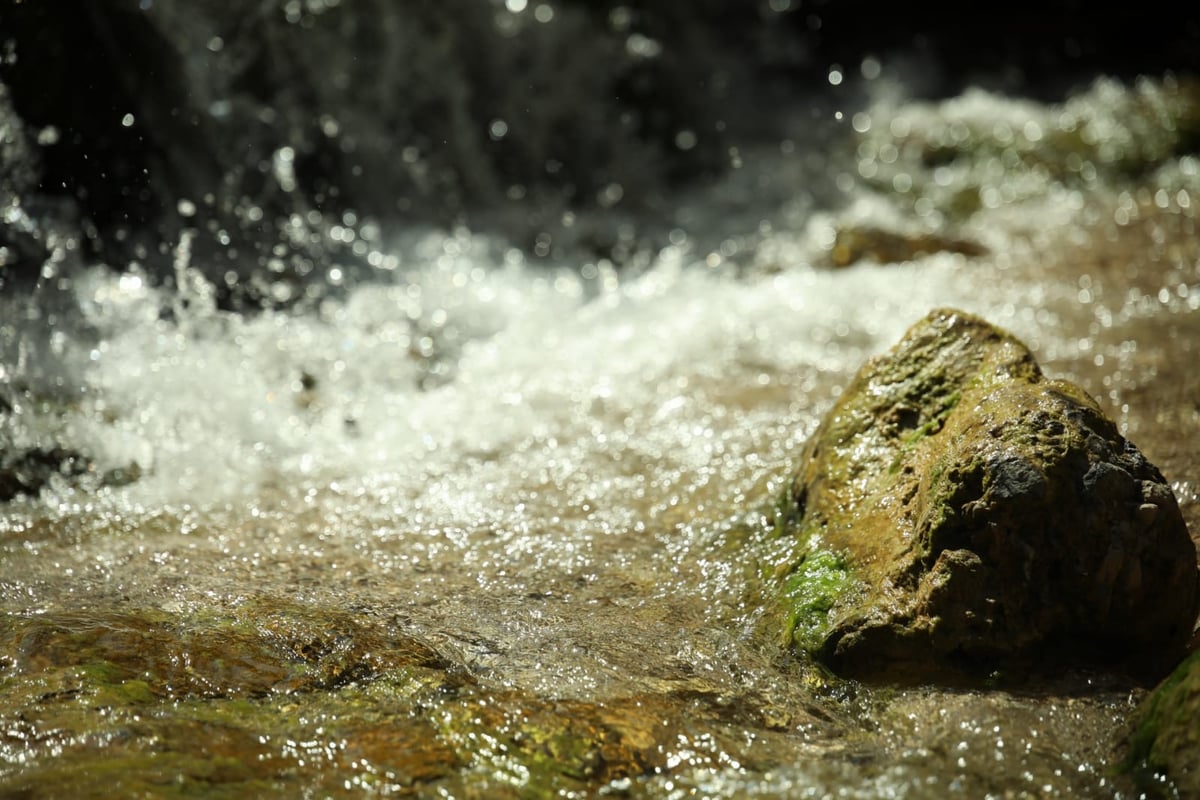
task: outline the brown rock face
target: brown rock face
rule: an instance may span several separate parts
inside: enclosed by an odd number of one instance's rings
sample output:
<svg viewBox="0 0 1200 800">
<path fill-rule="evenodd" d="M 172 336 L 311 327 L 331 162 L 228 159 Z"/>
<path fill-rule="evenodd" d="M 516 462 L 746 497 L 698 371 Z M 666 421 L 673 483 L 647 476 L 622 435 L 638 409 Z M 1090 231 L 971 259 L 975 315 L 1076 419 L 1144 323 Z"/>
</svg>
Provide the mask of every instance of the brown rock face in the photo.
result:
<svg viewBox="0 0 1200 800">
<path fill-rule="evenodd" d="M 1105 664 L 1155 673 L 1169 668 L 1180 656 L 1197 614 L 1197 558 L 1173 494 L 1163 478 L 1082 389 L 1067 382 L 1045 379 L 1027 348 L 1010 335 L 961 311 L 937 310 L 911 329 L 894 349 L 866 364 L 807 445 L 789 492 L 789 518 L 797 535 L 809 537 L 813 549 L 843 553 L 853 581 L 832 607 L 816 655 L 842 674 L 906 681 L 949 673 L 988 674 L 996 670 L 1046 669 L 1062 663 Z"/>
</svg>

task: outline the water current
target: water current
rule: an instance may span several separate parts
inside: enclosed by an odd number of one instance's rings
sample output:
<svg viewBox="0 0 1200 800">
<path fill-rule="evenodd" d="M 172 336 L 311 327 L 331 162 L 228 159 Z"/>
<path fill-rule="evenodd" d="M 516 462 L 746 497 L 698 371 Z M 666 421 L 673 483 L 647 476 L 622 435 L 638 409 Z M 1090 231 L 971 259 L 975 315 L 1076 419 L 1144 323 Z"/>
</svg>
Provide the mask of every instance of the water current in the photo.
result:
<svg viewBox="0 0 1200 800">
<path fill-rule="evenodd" d="M 462 229 L 369 230 L 347 218 L 339 235 L 362 244 L 370 273 L 329 268 L 320 297 L 251 311 L 227 310 L 185 236 L 174 244 L 174 281 L 161 281 L 134 265 L 48 264 L 35 294 L 0 299 L 0 439 L 9 453 L 55 452 L 72 461 L 0 513 L 0 602 L 14 646 L 0 676 L 11 698 L 0 720 L 0 795 L 46 797 L 64 794 L 340 796 L 923 797 L 1135 797 L 1147 790 L 1114 771 L 1124 720 L 1145 689 L 1102 676 L 1074 675 L 1038 688 L 873 688 L 840 681 L 789 654 L 772 635 L 761 582 L 763 510 L 782 487 L 801 445 L 864 359 L 887 348 L 930 309 L 946 305 L 977 313 L 1027 341 L 1048 373 L 1080 381 L 1168 476 L 1193 530 L 1200 518 L 1199 414 L 1192 371 L 1200 335 L 1200 159 L 1172 149 L 1173 82 L 1099 83 L 1065 103 L 1040 105 L 975 90 L 942 103 L 908 102 L 885 93 L 835 122 L 838 140 L 817 168 L 836 198 L 821 208 L 788 186 L 814 171 L 792 145 L 748 151 L 728 178 L 679 200 L 688 212 L 635 270 L 580 252 L 547 265 L 498 235 Z M 399 640 L 435 654 L 418 663 L 390 655 Z M 299 654 L 281 667 L 243 641 Z M 578 754 L 571 743 L 602 740 L 609 749 Z"/>
</svg>

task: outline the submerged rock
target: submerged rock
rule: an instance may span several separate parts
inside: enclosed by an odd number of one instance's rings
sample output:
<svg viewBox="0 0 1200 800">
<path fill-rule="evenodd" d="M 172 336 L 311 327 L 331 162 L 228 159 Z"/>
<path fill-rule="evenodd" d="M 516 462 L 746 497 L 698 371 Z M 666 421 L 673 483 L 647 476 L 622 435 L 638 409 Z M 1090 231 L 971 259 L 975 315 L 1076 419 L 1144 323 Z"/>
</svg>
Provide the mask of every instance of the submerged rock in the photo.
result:
<svg viewBox="0 0 1200 800">
<path fill-rule="evenodd" d="M 165 792 L 206 797 L 384 796 L 524 798 L 625 794 L 636 780 L 674 768 L 673 754 L 697 741 L 687 758 L 716 770 L 731 761 L 760 772 L 788 761 L 792 734 L 764 728 L 748 738 L 741 731 L 764 711 L 756 701 L 679 687 L 596 699 L 548 696 L 511 686 L 464 661 L 443 634 L 437 647 L 392 606 L 357 606 L 352 610 L 264 595 L 235 602 L 168 610 L 125 603 L 0 616 L 0 797 L 159 797 Z M 805 725 L 806 736 L 816 736 L 815 717 Z"/>
<path fill-rule="evenodd" d="M 1197 614 L 1197 557 L 1172 492 L 1161 475 L 1080 387 L 1044 377 L 1029 350 L 1011 335 L 967 314 L 939 309 L 912 328 L 893 350 L 865 364 L 809 442 L 780 509 L 782 526 L 805 542 L 808 554 L 784 582 L 791 639 L 842 674 L 907 681 L 948 674 L 988 675 L 999 670 L 1042 669 L 1064 663 L 1104 664 L 1158 674 L 1179 658 Z M 811 591 L 808 564 L 817 563 L 821 591 Z"/>
<path fill-rule="evenodd" d="M 0 622 L 0 664 L 7 673 L 60 681 L 84 679 L 96 690 L 128 692 L 130 686 L 152 698 L 179 699 L 258 696 L 335 688 L 395 671 L 449 671 L 452 664 L 426 641 L 402 631 L 389 621 L 263 599 L 253 601 L 229 616 L 190 620 L 150 608 L 113 613 L 69 612 L 22 617 L 13 615 Z"/>
</svg>

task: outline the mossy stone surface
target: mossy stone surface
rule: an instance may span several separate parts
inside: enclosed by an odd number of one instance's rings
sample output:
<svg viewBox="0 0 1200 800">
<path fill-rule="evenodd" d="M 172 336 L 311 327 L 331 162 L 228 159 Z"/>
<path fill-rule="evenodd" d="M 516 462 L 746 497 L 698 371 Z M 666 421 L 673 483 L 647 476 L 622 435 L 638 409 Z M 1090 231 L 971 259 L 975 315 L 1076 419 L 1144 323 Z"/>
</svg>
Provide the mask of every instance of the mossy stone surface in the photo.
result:
<svg viewBox="0 0 1200 800">
<path fill-rule="evenodd" d="M 971 315 L 943 308 L 916 324 L 893 350 L 866 363 L 807 444 L 785 499 L 782 518 L 795 535 L 810 539 L 809 549 L 841 554 L 852 581 L 830 606 L 820 646 L 801 642 L 839 673 L 907 682 L 945 673 L 986 675 L 998 669 L 1047 669 L 1062 663 L 1105 664 L 1158 675 L 1178 660 L 1197 614 L 1197 558 L 1174 496 L 1164 479 L 1083 390 L 1070 383 L 1045 378 L 1028 349 L 1013 336 Z M 802 599 L 805 592 L 785 582 L 786 592 Z"/>
<path fill-rule="evenodd" d="M 749 717 L 765 715 L 771 707 L 732 701 L 701 682 L 601 700 L 558 698 L 497 684 L 460 661 L 453 648 L 434 645 L 379 608 L 347 611 L 262 596 L 228 607 L 185 614 L 135 606 L 0 617 L 0 797 L 293 797 L 430 796 L 526 798 L 596 795 L 610 785 L 621 789 L 664 770 L 681 741 L 702 741 L 763 769 L 781 761 L 788 734 L 760 731 L 752 746 L 739 735 Z"/>
<path fill-rule="evenodd" d="M 1188 658 L 1141 703 L 1130 722 L 1130 733 L 1127 743 L 1125 768 L 1145 776 L 1163 774 L 1172 781 L 1180 796 L 1187 798 L 1200 797 L 1200 725 L 1196 724 L 1200 716 L 1200 650 Z"/>
</svg>

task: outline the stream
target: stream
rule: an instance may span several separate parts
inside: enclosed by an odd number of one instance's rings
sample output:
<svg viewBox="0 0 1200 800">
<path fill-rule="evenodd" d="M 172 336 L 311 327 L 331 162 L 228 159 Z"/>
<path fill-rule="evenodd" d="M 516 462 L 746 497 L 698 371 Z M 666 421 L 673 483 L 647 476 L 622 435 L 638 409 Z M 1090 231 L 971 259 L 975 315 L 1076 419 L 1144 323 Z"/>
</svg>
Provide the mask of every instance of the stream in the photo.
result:
<svg viewBox="0 0 1200 800">
<path fill-rule="evenodd" d="M 1150 688 L 1118 676 L 1077 672 L 1029 685 L 1010 675 L 989 686 L 873 686 L 842 680 L 785 648 L 773 614 L 768 509 L 786 482 L 802 445 L 859 367 L 934 307 L 959 307 L 1012 331 L 1032 348 L 1047 373 L 1082 384 L 1169 480 L 1194 537 L 1200 529 L 1200 236 L 1200 163 L 1184 133 L 1200 130 L 1200 92 L 1169 74 L 1127 83 L 1103 78 L 1054 103 L 971 88 L 941 101 L 911 99 L 873 59 L 857 71 L 855 102 L 822 101 L 820 128 L 798 113 L 790 136 L 739 149 L 735 166 L 707 183 L 664 191 L 666 213 L 645 219 L 604 206 L 559 214 L 554 245 L 469 222 L 392 225 L 349 211 L 315 225 L 344 253 L 306 272 L 214 262 L 185 212 L 158 268 L 140 260 L 109 264 L 66 245 L 45 261 L 33 286 L 0 294 L 0 481 L 13 488 L 0 516 L 0 795 L 16 797 L 473 797 L 1122 798 L 1175 796 L 1160 778 L 1118 770 L 1127 716 Z M 227 270 L 255 278 L 260 305 L 229 303 Z M 275 158 L 268 176 L 286 189 L 289 165 Z"/>
</svg>

